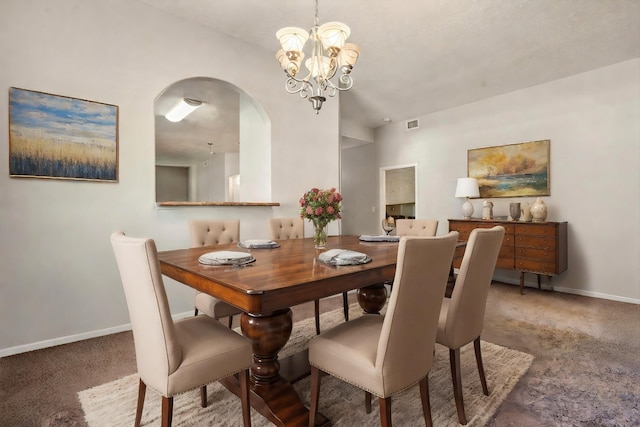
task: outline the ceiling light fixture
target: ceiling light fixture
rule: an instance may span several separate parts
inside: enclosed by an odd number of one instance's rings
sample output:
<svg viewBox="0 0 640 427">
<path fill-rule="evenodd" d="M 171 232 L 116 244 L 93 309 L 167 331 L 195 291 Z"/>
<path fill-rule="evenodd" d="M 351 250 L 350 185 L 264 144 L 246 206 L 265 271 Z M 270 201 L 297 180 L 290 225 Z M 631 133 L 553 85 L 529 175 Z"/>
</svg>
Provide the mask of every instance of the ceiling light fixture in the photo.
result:
<svg viewBox="0 0 640 427">
<path fill-rule="evenodd" d="M 172 122 L 178 122 L 182 120 L 200 106 L 202 105 L 202 102 L 200 101 L 188 98 L 183 98 L 165 115 L 166 119 Z"/>
<path fill-rule="evenodd" d="M 299 93 L 302 98 L 308 98 L 317 114 L 326 100 L 325 94 L 332 97 L 339 91 L 349 90 L 354 83 L 350 74 L 360 54 L 360 49 L 357 45 L 350 43 L 344 43 L 350 34 L 350 28 L 345 24 L 338 22 L 329 22 L 319 26 L 318 11 L 318 0 L 315 0 L 315 17 L 314 26 L 309 31 L 296 27 L 288 27 L 282 28 L 275 33 L 282 47 L 276 54 L 276 58 L 287 75 L 285 88 L 290 94 Z M 310 38 L 311 56 L 305 61 L 305 65 L 309 72 L 305 78 L 296 77 L 305 56 L 303 49 Z M 336 74 L 340 70 L 339 77 L 336 82 L 331 80 Z"/>
</svg>

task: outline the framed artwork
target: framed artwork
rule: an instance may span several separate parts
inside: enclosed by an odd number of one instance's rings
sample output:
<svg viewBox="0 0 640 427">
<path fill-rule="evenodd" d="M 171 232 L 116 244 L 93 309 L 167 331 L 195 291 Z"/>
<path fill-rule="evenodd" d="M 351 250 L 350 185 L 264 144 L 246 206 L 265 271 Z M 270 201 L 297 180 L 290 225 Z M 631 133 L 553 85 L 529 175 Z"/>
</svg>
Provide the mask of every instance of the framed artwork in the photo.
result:
<svg viewBox="0 0 640 427">
<path fill-rule="evenodd" d="M 11 87 L 9 91 L 9 173 L 11 177 L 46 178 L 114 182 L 118 182 L 118 106 Z"/>
<path fill-rule="evenodd" d="M 481 198 L 515 197 L 526 196 L 550 196 L 550 179 L 549 175 L 550 149 L 550 140 L 536 141 L 468 150 L 468 176 L 477 179 Z"/>
</svg>

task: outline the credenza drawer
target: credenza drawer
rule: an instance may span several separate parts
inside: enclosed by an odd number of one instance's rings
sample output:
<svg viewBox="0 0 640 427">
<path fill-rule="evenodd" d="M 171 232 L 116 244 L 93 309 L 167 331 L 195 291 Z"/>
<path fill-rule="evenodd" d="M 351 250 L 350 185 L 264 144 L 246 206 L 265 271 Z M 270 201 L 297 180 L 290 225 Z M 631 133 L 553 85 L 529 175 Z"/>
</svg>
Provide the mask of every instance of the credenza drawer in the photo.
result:
<svg viewBox="0 0 640 427">
<path fill-rule="evenodd" d="M 515 250 L 516 258 L 526 258 L 544 261 L 555 261 L 557 256 L 557 252 L 554 248 L 550 250 L 535 248 L 518 248 Z"/>
<path fill-rule="evenodd" d="M 515 268 L 516 270 L 533 272 L 538 273 L 551 275 L 553 274 L 557 274 L 557 266 L 555 262 L 550 261 L 548 262 L 529 259 L 523 259 L 515 258 Z"/>
<path fill-rule="evenodd" d="M 536 235 L 557 236 L 557 230 L 555 226 L 544 223 L 545 224 L 535 225 L 531 224 L 523 225 L 515 224 L 515 235 Z"/>
<path fill-rule="evenodd" d="M 519 248 L 522 247 L 530 247 L 542 249 L 557 249 L 557 240 L 555 237 L 543 236 L 532 236 L 518 235 L 514 237 L 516 242 L 515 246 Z"/>
<path fill-rule="evenodd" d="M 499 257 L 496 262 L 496 268 L 507 269 L 514 269 L 514 258 L 512 257 Z"/>
</svg>

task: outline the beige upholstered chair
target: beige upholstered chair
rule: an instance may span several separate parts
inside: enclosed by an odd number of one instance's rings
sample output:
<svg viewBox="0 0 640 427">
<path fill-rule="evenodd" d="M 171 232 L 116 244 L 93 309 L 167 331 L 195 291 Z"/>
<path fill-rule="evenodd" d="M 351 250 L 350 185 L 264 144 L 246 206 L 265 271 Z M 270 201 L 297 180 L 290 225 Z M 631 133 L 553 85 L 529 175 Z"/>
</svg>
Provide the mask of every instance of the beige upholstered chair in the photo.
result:
<svg viewBox="0 0 640 427">
<path fill-rule="evenodd" d="M 189 221 L 189 229 L 191 241 L 191 247 L 197 247 L 239 242 L 239 220 L 231 219 L 224 220 L 193 220 Z M 233 316 L 242 312 L 240 310 L 229 304 L 202 292 L 196 291 L 194 306 L 195 306 L 195 316 L 200 311 L 210 317 L 217 319 L 228 317 L 228 327 L 232 328 Z"/>
<path fill-rule="evenodd" d="M 396 232 L 397 236 L 435 236 L 437 232 L 438 220 L 422 219 L 396 219 Z"/>
<path fill-rule="evenodd" d="M 207 405 L 206 385 L 221 378 L 238 373 L 240 378 L 242 409 L 245 427 L 250 425 L 250 419 L 248 369 L 252 362 L 252 352 L 250 342 L 239 334 L 228 329 L 215 320 L 205 316 L 192 317 L 173 323 L 159 265 L 155 243 L 151 239 L 127 237 L 121 232 L 115 232 L 110 236 L 127 302 L 132 327 L 138 371 L 140 377 L 135 427 L 140 425 L 147 385 L 162 395 L 162 426 L 170 426 L 172 421 L 174 395 L 193 389 L 201 388 L 201 406 Z"/>
<path fill-rule="evenodd" d="M 282 240 L 304 238 L 304 223 L 301 217 L 293 217 L 289 218 L 270 218 L 268 222 L 269 224 L 270 240 Z M 320 334 L 320 323 L 319 300 L 314 300 L 314 306 L 315 320 L 316 334 Z M 348 321 L 349 315 L 348 295 L 346 291 L 343 294 L 343 309 L 345 321 Z"/>
<path fill-rule="evenodd" d="M 431 416 L 427 376 L 432 366 L 438 317 L 444 294 L 449 270 L 458 236 L 458 232 L 452 232 L 445 236 L 435 237 L 405 237 L 400 240 L 394 284 L 385 316 L 368 314 L 335 327 L 312 339 L 309 346 L 309 359 L 311 366 L 310 426 L 314 425 L 318 407 L 321 371 L 327 373 L 365 390 L 367 398 L 367 410 L 369 411 L 371 393 L 379 397 L 380 417 L 382 426 L 391 426 L 391 395 L 419 382 L 424 416 L 427 426 L 431 426 Z"/>
<path fill-rule="evenodd" d="M 483 327 L 486 302 L 499 251 L 502 244 L 505 229 L 499 225 L 490 229 L 475 229 L 471 232 L 452 293 L 451 298 L 444 298 L 439 319 L 436 342 L 449 348 L 451 370 L 458 417 L 460 424 L 466 424 L 463 400 L 460 364 L 460 348 L 464 345 L 473 342 L 475 350 L 477 364 L 484 395 L 489 395 L 483 367 L 480 344 L 480 337 Z"/>
<path fill-rule="evenodd" d="M 304 224 L 302 218 L 298 217 L 293 217 L 291 218 L 270 218 L 268 222 L 269 223 L 270 239 L 275 240 L 280 240 L 304 238 Z"/>
</svg>

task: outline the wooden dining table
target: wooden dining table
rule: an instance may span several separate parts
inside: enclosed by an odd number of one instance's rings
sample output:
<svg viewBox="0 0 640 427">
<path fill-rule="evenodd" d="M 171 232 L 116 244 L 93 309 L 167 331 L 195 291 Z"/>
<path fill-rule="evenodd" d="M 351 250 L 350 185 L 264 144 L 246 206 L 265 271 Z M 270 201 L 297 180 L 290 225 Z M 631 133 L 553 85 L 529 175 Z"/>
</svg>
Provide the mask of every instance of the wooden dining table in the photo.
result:
<svg viewBox="0 0 640 427">
<path fill-rule="evenodd" d="M 277 241 L 281 247 L 270 249 L 244 249 L 232 244 L 164 251 L 158 254 L 163 275 L 231 304 L 243 311 L 240 322 L 242 334 L 252 343 L 253 361 L 251 368 L 251 406 L 277 426 L 308 425 L 308 410 L 291 384 L 308 374 L 309 366 L 307 352 L 280 361 L 278 354 L 290 337 L 293 325 L 291 307 L 296 305 L 357 289 L 358 302 L 365 312 L 376 313 L 386 304 L 387 291 L 384 283 L 392 280 L 395 273 L 398 242 L 361 242 L 357 236 L 329 236 L 325 249 L 315 249 L 312 238 Z M 242 266 L 212 266 L 199 263 L 198 258 L 205 253 L 225 250 L 250 252 L 256 261 Z M 322 252 L 335 248 L 352 250 L 367 254 L 373 261 L 362 265 L 334 266 L 320 261 L 318 257 Z M 224 386 L 235 393 L 239 394 L 239 384 L 235 376 L 220 381 Z M 331 421 L 322 416 L 316 425 L 331 425 Z"/>
</svg>

